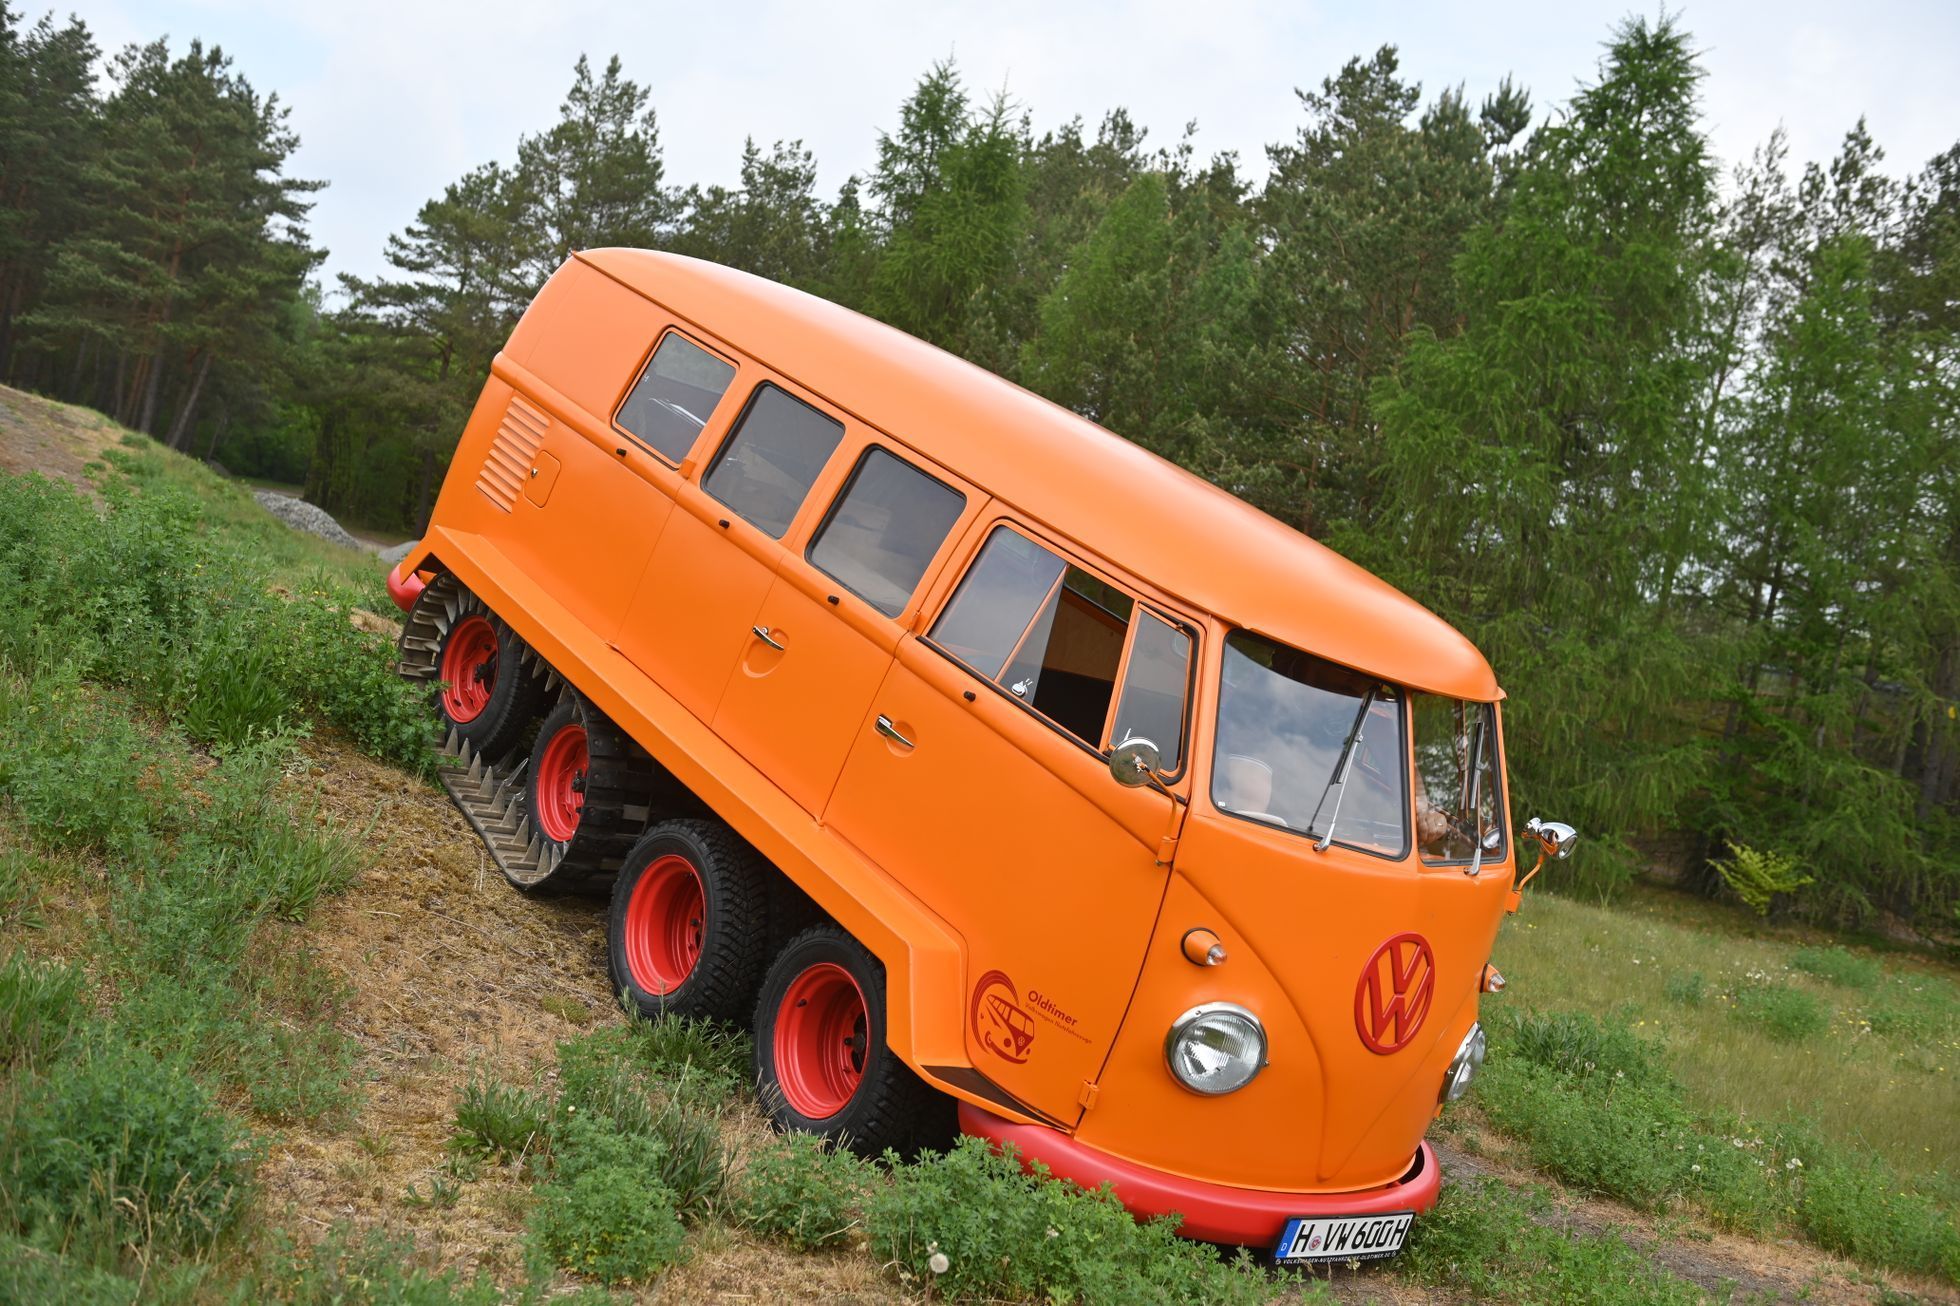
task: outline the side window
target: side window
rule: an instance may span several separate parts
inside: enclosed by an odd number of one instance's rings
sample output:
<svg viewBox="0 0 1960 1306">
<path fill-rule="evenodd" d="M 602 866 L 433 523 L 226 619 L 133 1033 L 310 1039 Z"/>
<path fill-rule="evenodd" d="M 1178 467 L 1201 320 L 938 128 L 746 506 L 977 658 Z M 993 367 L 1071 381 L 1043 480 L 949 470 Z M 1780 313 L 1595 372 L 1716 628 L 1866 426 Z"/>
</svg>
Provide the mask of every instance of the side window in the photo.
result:
<svg viewBox="0 0 1960 1306">
<path fill-rule="evenodd" d="M 1145 609 L 1139 616 L 1110 739 L 1115 746 L 1133 738 L 1146 738 L 1159 747 L 1164 771 L 1172 774 L 1180 769 L 1186 692 L 1189 682 L 1191 635 Z"/>
<path fill-rule="evenodd" d="M 811 563 L 890 617 L 901 612 L 965 506 L 965 496 L 882 449 L 868 449 L 813 541 L 808 554 Z"/>
<path fill-rule="evenodd" d="M 679 462 L 687 453 L 735 375 L 735 367 L 675 332 L 670 332 L 662 339 L 641 375 L 614 416 L 618 426 L 672 462 Z"/>
<path fill-rule="evenodd" d="M 780 539 L 787 530 L 817 476 L 843 437 L 843 424 L 767 382 L 757 388 L 702 481 L 703 488 L 716 499 L 771 536 Z"/>
<path fill-rule="evenodd" d="M 1414 711 L 1414 748 L 1418 786 L 1416 797 L 1417 831 L 1421 855 L 1426 862 L 1470 860 L 1474 850 L 1473 837 L 1483 838 L 1486 859 L 1501 860 L 1504 854 L 1504 831 L 1498 805 L 1499 783 L 1495 765 L 1496 752 L 1492 706 L 1420 693 L 1410 695 Z"/>
<path fill-rule="evenodd" d="M 1005 526 L 994 531 L 930 634 L 934 643 L 1094 749 L 1101 749 L 1135 603 L 1130 597 Z"/>
</svg>

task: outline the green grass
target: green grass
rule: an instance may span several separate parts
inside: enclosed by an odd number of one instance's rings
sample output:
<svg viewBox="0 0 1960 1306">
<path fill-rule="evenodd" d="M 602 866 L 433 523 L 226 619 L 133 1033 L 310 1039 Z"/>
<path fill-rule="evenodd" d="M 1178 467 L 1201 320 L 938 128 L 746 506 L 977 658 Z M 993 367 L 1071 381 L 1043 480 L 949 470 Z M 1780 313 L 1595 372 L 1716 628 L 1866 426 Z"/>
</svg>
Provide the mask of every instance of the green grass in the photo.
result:
<svg viewBox="0 0 1960 1306">
<path fill-rule="evenodd" d="M 1521 913 L 1504 923 L 1493 958 L 1510 983 L 1505 995 L 1485 1001 L 1487 1013 L 1514 1006 L 1620 1014 L 1629 1028 L 1661 1047 L 1692 1108 L 1770 1123 L 1811 1121 L 1822 1135 L 1848 1147 L 1875 1150 L 1900 1172 L 1939 1184 L 1960 1173 L 1960 990 L 1951 970 L 1919 957 L 1803 946 L 1741 916 L 1662 898 L 1634 896 L 1610 909 L 1551 895 L 1531 895 Z"/>
<path fill-rule="evenodd" d="M 1514 1191 L 1491 1179 L 1446 1186 L 1437 1210 L 1414 1224 L 1399 1269 L 1414 1279 L 1467 1294 L 1471 1300 L 1559 1306 L 1579 1300 L 1604 1306 L 1670 1306 L 1707 1300 L 1701 1289 L 1660 1269 L 1619 1238 L 1611 1235 L 1568 1235 L 1549 1226 L 1550 1201 L 1541 1191 Z"/>
</svg>

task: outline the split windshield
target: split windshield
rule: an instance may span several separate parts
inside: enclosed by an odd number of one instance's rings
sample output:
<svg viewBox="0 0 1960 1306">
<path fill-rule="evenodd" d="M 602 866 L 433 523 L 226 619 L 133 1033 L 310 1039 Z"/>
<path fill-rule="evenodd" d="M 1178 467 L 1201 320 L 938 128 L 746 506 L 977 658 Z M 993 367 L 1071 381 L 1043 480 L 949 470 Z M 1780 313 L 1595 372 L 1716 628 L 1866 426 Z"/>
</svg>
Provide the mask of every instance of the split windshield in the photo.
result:
<svg viewBox="0 0 1960 1306">
<path fill-rule="evenodd" d="M 1363 851 L 1398 858 L 1408 852 L 1408 805 L 1404 758 L 1404 697 L 1400 689 L 1264 637 L 1240 630 L 1226 640 L 1212 782 L 1214 805 L 1230 814 Z"/>
</svg>

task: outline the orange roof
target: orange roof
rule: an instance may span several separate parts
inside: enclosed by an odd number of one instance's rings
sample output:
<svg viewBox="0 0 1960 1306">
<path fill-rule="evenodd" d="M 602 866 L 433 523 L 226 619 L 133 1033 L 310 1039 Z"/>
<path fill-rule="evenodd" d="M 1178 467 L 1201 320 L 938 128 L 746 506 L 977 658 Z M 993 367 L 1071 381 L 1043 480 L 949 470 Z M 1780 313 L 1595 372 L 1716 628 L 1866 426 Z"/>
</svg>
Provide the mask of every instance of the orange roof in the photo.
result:
<svg viewBox="0 0 1960 1306">
<path fill-rule="evenodd" d="M 716 264 L 671 254 L 615 247 L 583 252 L 578 258 L 799 382 L 864 422 L 943 464 L 1032 519 L 1224 620 L 1399 684 L 1467 699 L 1493 700 L 1502 694 L 1485 659 L 1460 632 L 1406 596 L 1317 542 L 1153 453 L 993 374 L 882 323 L 800 291 Z"/>
</svg>

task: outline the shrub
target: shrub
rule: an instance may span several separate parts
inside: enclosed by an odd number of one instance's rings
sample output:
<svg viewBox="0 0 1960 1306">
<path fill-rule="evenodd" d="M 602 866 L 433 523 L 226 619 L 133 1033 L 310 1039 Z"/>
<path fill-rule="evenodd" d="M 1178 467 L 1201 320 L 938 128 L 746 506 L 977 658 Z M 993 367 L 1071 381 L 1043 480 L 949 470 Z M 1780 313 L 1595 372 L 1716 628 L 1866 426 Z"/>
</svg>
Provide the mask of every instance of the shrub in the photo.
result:
<svg viewBox="0 0 1960 1306">
<path fill-rule="evenodd" d="M 1760 1029 L 1772 1038 L 1785 1042 L 1800 1042 L 1822 1033 L 1829 1024 L 1829 1014 L 1823 1003 L 1811 993 L 1781 985 L 1769 984 L 1751 984 L 1738 989 L 1734 1011 L 1735 1017 Z"/>
<path fill-rule="evenodd" d="M 82 971 L 76 967 L 37 964 L 21 952 L 12 952 L 0 966 L 0 1067 L 18 1062 L 39 1063 L 56 1054 L 86 1011 L 81 998 Z"/>
<path fill-rule="evenodd" d="M 25 1228 L 95 1225 L 103 1235 L 129 1247 L 154 1242 L 180 1247 L 205 1245 L 231 1225 L 248 1197 L 251 1159 L 240 1129 L 216 1108 L 203 1088 L 180 1067 L 111 1043 L 28 1083 L 4 1141 L 4 1191 L 15 1205 L 14 1220 Z"/>
<path fill-rule="evenodd" d="M 1834 945 L 1827 947 L 1806 947 L 1798 950 L 1792 957 L 1792 963 L 1797 969 L 1842 987 L 1861 989 L 1872 989 L 1883 976 L 1882 967 L 1876 959 L 1853 954 L 1841 946 Z"/>
<path fill-rule="evenodd" d="M 1609 1023 L 1582 1012 L 1535 1012 L 1527 1010 L 1506 1010 L 1491 1026 L 1505 1052 L 1557 1073 L 1584 1079 L 1652 1084 L 1665 1081 L 1669 1076 L 1656 1050 L 1638 1038 L 1624 1023 Z"/>
<path fill-rule="evenodd" d="M 1812 883 L 1814 878 L 1801 873 L 1794 858 L 1782 853 L 1758 850 L 1726 840 L 1730 858 L 1711 860 L 1710 865 L 1724 882 L 1742 901 L 1759 915 L 1767 915 L 1774 897 L 1779 894 L 1789 895 Z"/>
<path fill-rule="evenodd" d="M 734 1209 L 735 1217 L 752 1230 L 785 1240 L 797 1248 L 808 1250 L 843 1244 L 859 1222 L 858 1210 L 873 1172 L 865 1162 L 847 1150 L 830 1147 L 818 1136 L 796 1133 L 781 1135 L 750 1157 L 741 1177 Z"/>
<path fill-rule="evenodd" d="M 568 1160 L 584 1153 L 584 1162 L 574 1162 L 541 1187 L 529 1226 L 539 1247 L 559 1266 L 609 1283 L 645 1282 L 681 1259 L 685 1234 L 673 1204 L 673 1195 L 650 1180 L 645 1170 L 612 1160 L 611 1151 L 631 1152 L 633 1141 L 616 1137 L 601 1143 L 595 1139 L 568 1150 Z"/>
<path fill-rule="evenodd" d="M 1697 1007 L 1703 1002 L 1706 991 L 1704 977 L 1698 972 L 1669 974 L 1664 983 L 1664 994 L 1668 1000 L 1684 1006 Z"/>
<path fill-rule="evenodd" d="M 502 1161 L 528 1156 L 542 1141 L 549 1112 L 548 1103 L 536 1093 L 497 1081 L 479 1072 L 468 1081 L 455 1108 L 456 1129 L 451 1141 L 453 1149 Z"/>
<path fill-rule="evenodd" d="M 1951 1215 L 1927 1199 L 1904 1190 L 1898 1177 L 1877 1157 L 1854 1158 L 1817 1148 L 1804 1169 L 1797 1215 L 1806 1235 L 1817 1244 L 1868 1263 L 1909 1270 L 1960 1282 L 1960 1234 Z"/>
<path fill-rule="evenodd" d="M 1092 1191 L 1049 1179 L 1042 1167 L 1025 1174 L 1017 1158 L 995 1152 L 984 1139 L 964 1138 L 946 1154 L 924 1153 L 914 1165 L 894 1165 L 890 1183 L 874 1187 L 864 1215 L 873 1253 L 914 1282 L 928 1285 L 944 1297 L 1102 1303 L 1194 1302 L 1249 1303 L 1266 1301 L 1273 1283 L 1243 1255 L 1231 1263 L 1220 1262 L 1213 1248 L 1176 1237 L 1174 1219 L 1138 1224 L 1106 1188 Z"/>
<path fill-rule="evenodd" d="M 154 739 L 128 715 L 105 704 L 67 668 L 23 680 L 0 672 L 0 793 L 11 798 L 27 829 L 48 847 L 93 851 L 141 861 L 154 846 L 157 831 L 166 824 L 163 802 L 182 788 L 184 750 L 181 742 Z"/>
</svg>

